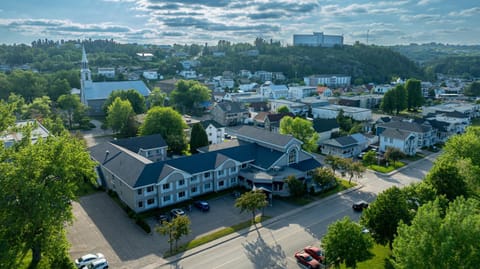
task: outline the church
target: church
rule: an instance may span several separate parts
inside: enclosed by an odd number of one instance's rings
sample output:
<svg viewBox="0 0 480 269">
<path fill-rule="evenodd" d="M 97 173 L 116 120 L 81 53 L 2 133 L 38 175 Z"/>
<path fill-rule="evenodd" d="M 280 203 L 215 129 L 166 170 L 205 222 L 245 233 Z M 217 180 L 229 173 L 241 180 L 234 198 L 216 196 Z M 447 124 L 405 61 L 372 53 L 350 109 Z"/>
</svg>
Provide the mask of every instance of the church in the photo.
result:
<svg viewBox="0 0 480 269">
<path fill-rule="evenodd" d="M 82 49 L 81 76 L 81 87 L 80 94 L 81 102 L 89 107 L 89 115 L 94 116 L 103 116 L 104 112 L 102 107 L 106 100 L 113 91 L 118 90 L 126 90 L 133 89 L 137 91 L 146 98 L 150 95 L 150 91 L 143 81 L 139 80 L 135 81 L 115 81 L 93 82 L 91 78 L 91 72 L 88 66 L 87 57 L 84 46 Z"/>
</svg>

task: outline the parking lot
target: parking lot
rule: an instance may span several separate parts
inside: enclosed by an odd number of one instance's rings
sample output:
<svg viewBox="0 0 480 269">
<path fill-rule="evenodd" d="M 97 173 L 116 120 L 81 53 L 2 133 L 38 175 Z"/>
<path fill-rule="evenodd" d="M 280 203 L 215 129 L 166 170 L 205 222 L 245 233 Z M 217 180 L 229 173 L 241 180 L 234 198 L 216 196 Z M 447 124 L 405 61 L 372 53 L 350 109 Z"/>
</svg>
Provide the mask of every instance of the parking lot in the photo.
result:
<svg viewBox="0 0 480 269">
<path fill-rule="evenodd" d="M 123 210 L 103 191 L 95 194 L 83 197 L 73 205 L 75 221 L 68 229 L 68 239 L 72 246 L 70 252 L 73 259 L 88 253 L 94 253 L 101 252 L 106 256 L 112 268 L 152 268 L 166 262 L 161 256 L 170 248 L 166 236 L 160 235 L 152 230 L 152 234 L 147 234 L 129 218 Z M 251 215 L 248 211 L 240 214 L 239 209 L 234 207 L 234 196 L 226 195 L 208 201 L 211 208 L 209 212 L 203 212 L 193 207 L 191 212 L 186 212 L 191 220 L 191 234 L 183 238 L 178 244 L 181 244 L 210 232 L 242 222 L 250 219 Z M 274 200 L 273 206 L 265 208 L 265 214 L 269 216 L 277 216 L 295 207 L 280 201 Z M 147 221 L 153 229 L 156 224 L 156 220 L 152 218 Z"/>
</svg>

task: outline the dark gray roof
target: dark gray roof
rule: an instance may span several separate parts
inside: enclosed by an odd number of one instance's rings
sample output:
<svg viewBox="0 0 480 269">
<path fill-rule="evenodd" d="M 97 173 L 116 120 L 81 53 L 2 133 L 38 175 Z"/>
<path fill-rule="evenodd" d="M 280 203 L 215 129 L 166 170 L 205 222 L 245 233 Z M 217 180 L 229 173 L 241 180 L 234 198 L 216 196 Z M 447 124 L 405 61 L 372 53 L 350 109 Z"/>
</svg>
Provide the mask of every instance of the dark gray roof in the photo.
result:
<svg viewBox="0 0 480 269">
<path fill-rule="evenodd" d="M 107 99 L 111 92 L 118 90 L 125 90 L 134 89 L 138 91 L 142 96 L 147 97 L 150 93 L 150 91 L 143 81 L 140 80 L 136 81 L 119 81 L 97 82 L 93 82 L 91 88 L 85 88 L 85 95 L 87 100 L 100 100 Z"/>
<path fill-rule="evenodd" d="M 431 119 L 433 120 L 427 120 L 431 125 L 434 128 L 443 132 L 447 132 L 448 130 L 449 123 L 443 121 L 439 121 L 435 119 Z"/>
<path fill-rule="evenodd" d="M 89 149 L 91 157 L 116 175 L 124 180 L 129 186 L 135 186 L 144 169 L 147 165 L 153 162 L 135 153 L 131 152 L 111 143 L 107 142 L 96 145 L 90 148 Z"/>
<path fill-rule="evenodd" d="M 249 111 L 240 104 L 241 103 L 233 102 L 221 102 L 216 105 L 223 111 L 227 113 L 239 113 L 245 112 Z"/>
<path fill-rule="evenodd" d="M 322 144 L 326 144 L 331 146 L 340 147 L 340 148 L 352 146 L 358 144 L 358 141 L 351 136 L 342 136 L 344 137 L 340 137 L 327 140 L 321 143 Z"/>
<path fill-rule="evenodd" d="M 322 166 L 320 162 L 313 158 L 309 159 L 308 159 L 295 164 L 289 166 L 293 168 L 304 172 L 310 171 Z"/>
<path fill-rule="evenodd" d="M 295 138 L 290 135 L 284 135 L 267 131 L 267 130 L 245 125 L 241 126 L 228 128 L 227 133 L 234 135 L 240 140 L 245 140 L 250 142 L 253 140 L 275 145 L 283 148 Z"/>
<path fill-rule="evenodd" d="M 431 130 L 431 126 L 426 126 L 418 124 L 419 123 L 400 121 L 392 121 L 387 123 L 379 124 L 378 127 L 382 127 L 388 129 L 399 129 L 412 132 L 422 133 L 427 132 Z"/>
<path fill-rule="evenodd" d="M 198 147 L 197 151 L 203 153 L 207 152 L 220 150 L 228 148 L 234 147 L 248 143 L 250 142 L 239 141 L 238 139 L 234 139 L 232 140 L 227 140 L 221 143 L 217 144 L 213 144 L 199 148 Z"/>
<path fill-rule="evenodd" d="M 468 116 L 460 112 L 456 111 L 451 111 L 453 112 L 445 112 L 445 116 L 450 117 L 458 118 L 462 118 L 464 119 L 469 118 Z"/>
<path fill-rule="evenodd" d="M 381 133 L 380 136 L 404 140 L 413 133 L 406 131 L 398 129 L 387 129 Z"/>
<path fill-rule="evenodd" d="M 140 149 L 148 150 L 149 149 L 163 147 L 167 147 L 166 142 L 160 134 L 152 134 L 154 135 L 141 136 L 115 140 L 110 142 L 127 149 L 133 152 L 138 153 Z"/>
<path fill-rule="evenodd" d="M 211 123 L 215 128 L 219 129 L 217 128 L 223 128 L 224 126 L 217 122 L 213 120 L 204 120 L 206 121 L 201 121 L 201 123 L 205 130 Z"/>
<path fill-rule="evenodd" d="M 333 129 L 340 128 L 336 119 L 327 119 L 315 118 L 313 121 L 313 128 L 314 128 L 316 132 L 320 133 L 332 130 Z"/>
</svg>

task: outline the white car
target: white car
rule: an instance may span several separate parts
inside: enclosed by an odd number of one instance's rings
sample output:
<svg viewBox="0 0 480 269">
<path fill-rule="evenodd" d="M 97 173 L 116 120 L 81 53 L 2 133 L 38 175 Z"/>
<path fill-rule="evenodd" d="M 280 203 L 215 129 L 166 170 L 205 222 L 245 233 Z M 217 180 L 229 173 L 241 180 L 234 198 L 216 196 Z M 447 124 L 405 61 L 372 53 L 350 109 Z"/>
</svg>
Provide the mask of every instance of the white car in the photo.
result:
<svg viewBox="0 0 480 269">
<path fill-rule="evenodd" d="M 75 260 L 75 264 L 77 268 L 81 268 L 86 265 L 90 264 L 93 261 L 102 258 L 104 258 L 104 255 L 101 253 L 97 253 L 95 254 L 87 254 Z"/>
<path fill-rule="evenodd" d="M 104 258 L 101 258 L 94 260 L 90 263 L 82 267 L 82 269 L 104 269 L 108 268 L 108 263 L 106 259 Z"/>
</svg>

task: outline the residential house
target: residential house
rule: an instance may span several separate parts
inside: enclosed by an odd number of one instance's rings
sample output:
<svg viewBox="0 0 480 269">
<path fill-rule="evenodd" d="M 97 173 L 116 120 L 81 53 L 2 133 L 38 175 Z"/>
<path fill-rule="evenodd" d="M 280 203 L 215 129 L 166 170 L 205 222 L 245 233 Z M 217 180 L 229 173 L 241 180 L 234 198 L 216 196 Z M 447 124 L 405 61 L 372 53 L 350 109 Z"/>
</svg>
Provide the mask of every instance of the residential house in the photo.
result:
<svg viewBox="0 0 480 269">
<path fill-rule="evenodd" d="M 320 118 L 327 119 L 336 118 L 342 110 L 345 116 L 350 117 L 357 121 L 368 121 L 372 120 L 372 112 L 370 109 L 354 107 L 347 106 L 333 105 L 326 105 L 328 106 L 323 106 L 312 108 L 312 114 L 314 118 Z"/>
<path fill-rule="evenodd" d="M 392 85 L 388 84 L 383 84 L 385 85 L 376 85 L 373 89 L 373 93 L 378 94 L 385 94 L 385 93 L 393 88 Z"/>
<path fill-rule="evenodd" d="M 225 135 L 225 127 L 215 121 L 211 120 L 205 120 L 207 121 L 202 121 L 201 123 L 206 132 L 209 144 L 218 144 L 223 142 Z"/>
<path fill-rule="evenodd" d="M 186 79 L 196 79 L 197 77 L 196 71 L 194 70 L 183 70 L 179 72 L 179 75 Z"/>
<path fill-rule="evenodd" d="M 439 112 L 439 113 L 444 112 L 455 112 L 455 111 L 463 114 L 464 115 L 469 117 L 470 119 L 475 118 L 480 116 L 480 104 L 476 104 L 467 102 L 448 102 L 450 103 L 445 103 L 433 106 L 426 106 L 422 107 L 422 115 L 426 116 L 426 115 Z"/>
<path fill-rule="evenodd" d="M 298 102 L 294 102 L 286 100 L 280 99 L 276 99 L 278 100 L 270 100 L 271 110 L 273 113 L 278 112 L 278 109 L 284 106 L 288 108 L 288 110 L 296 116 L 303 116 L 307 115 L 308 111 L 308 106 L 305 104 Z"/>
<path fill-rule="evenodd" d="M 217 103 L 213 108 L 211 113 L 214 120 L 224 126 L 232 126 L 236 125 L 243 124 L 248 117 L 249 119 L 249 114 L 248 109 L 241 104 L 236 102 L 230 102 L 226 101 L 226 102 Z"/>
<path fill-rule="evenodd" d="M 272 72 L 265 71 L 261 70 L 262 71 L 257 71 L 253 74 L 253 78 L 255 78 L 263 82 L 271 81 L 273 79 L 273 75 Z"/>
<path fill-rule="evenodd" d="M 146 79 L 151 80 L 158 80 L 159 78 L 158 72 L 156 71 L 143 71 L 143 72 L 142 76 Z M 162 76 L 161 80 L 163 78 Z"/>
<path fill-rule="evenodd" d="M 233 187 L 242 186 L 251 189 L 261 188 L 267 192 L 270 198 L 274 195 L 285 196 L 289 194 L 288 185 L 284 182 L 287 177 L 292 175 L 309 185 L 312 185 L 311 172 L 320 166 L 319 162 L 311 155 L 301 149 L 302 142 L 289 135 L 274 134 L 254 127 L 243 126 L 238 128 L 229 129 L 228 132 L 233 134 L 243 143 L 228 147 L 188 156 L 158 162 L 154 162 L 127 149 L 110 142 L 102 143 L 90 148 L 91 158 L 98 163 L 96 171 L 102 186 L 109 190 L 114 191 L 123 202 L 135 212 L 141 212 L 152 209 L 164 207 L 192 199 L 203 194 L 220 191 Z"/>
<path fill-rule="evenodd" d="M 339 125 L 336 119 L 326 119 L 317 118 L 313 119 L 313 124 L 312 124 L 315 131 L 319 134 L 319 138 L 318 143 L 322 142 L 331 138 L 332 133 L 338 133 L 340 130 Z"/>
<path fill-rule="evenodd" d="M 379 137 L 379 151 L 384 152 L 390 147 L 395 148 L 399 150 L 405 154 L 411 156 L 415 155 L 418 147 L 418 143 L 416 134 L 412 132 L 399 129 L 387 129 L 381 133 Z"/>
<path fill-rule="evenodd" d="M 289 95 L 292 99 L 296 99 L 298 100 L 306 97 L 315 96 L 317 95 L 317 88 L 313 86 L 292 86 L 288 88 L 289 94 Z"/>
<path fill-rule="evenodd" d="M 271 112 L 267 112 L 261 111 L 263 112 L 259 112 L 254 116 L 253 121 L 253 125 L 257 127 L 264 128 L 265 128 L 265 122 L 267 118 L 268 115 L 272 113 Z"/>
<path fill-rule="evenodd" d="M 260 86 L 259 93 L 261 95 L 266 98 L 271 99 L 282 99 L 280 98 L 286 99 L 289 97 L 289 93 L 288 88 L 286 85 L 276 85 L 269 81 L 267 81 L 267 82 Z"/>
<path fill-rule="evenodd" d="M 280 113 L 268 114 L 265 119 L 264 122 L 264 128 L 270 132 L 279 133 L 280 123 L 281 119 L 282 119 L 286 116 L 292 117 L 292 118 L 296 116 L 291 112 L 287 112 L 289 113 Z"/>
<path fill-rule="evenodd" d="M 466 129 L 470 124 L 470 119 L 465 115 L 459 112 L 448 112 L 444 113 L 432 115 L 428 115 L 423 119 L 427 122 L 436 130 L 436 142 L 446 142 L 451 136 L 464 133 Z"/>
<path fill-rule="evenodd" d="M 425 123 L 421 124 L 411 121 L 401 121 L 393 120 L 386 123 L 376 125 L 376 135 L 380 137 L 381 133 L 388 129 L 401 130 L 407 132 L 413 133 L 416 139 L 414 140 L 418 143 L 416 148 L 428 147 L 434 145 L 436 142 L 436 130 L 432 128 L 432 127 L 429 123 Z"/>
<path fill-rule="evenodd" d="M 99 67 L 97 72 L 99 76 L 100 75 L 103 76 L 107 78 L 115 78 L 115 68 L 111 68 L 109 67 L 101 68 Z"/>
<path fill-rule="evenodd" d="M 333 155 L 338 156 L 344 158 L 350 158 L 356 156 L 360 153 L 367 148 L 367 139 L 363 135 L 358 133 L 358 134 L 340 137 L 329 139 L 324 141 L 320 143 L 319 147 L 322 154 L 329 155 Z"/>
<path fill-rule="evenodd" d="M 152 135 L 134 137 L 122 139 L 118 139 L 111 141 L 111 143 L 121 147 L 127 149 L 132 152 L 144 157 L 154 162 L 163 161 L 167 159 L 167 152 L 168 146 L 163 138 L 160 134 L 154 134 Z"/>
<path fill-rule="evenodd" d="M 36 120 L 27 120 L 17 121 L 15 124 L 15 129 L 2 132 L 0 132 L 0 140 L 6 148 L 10 147 L 16 143 L 21 141 L 23 139 L 24 135 L 21 130 L 23 128 L 29 126 L 32 128 L 30 135 L 30 139 L 32 144 L 36 143 L 40 139 L 45 139 L 50 136 L 49 132 L 41 123 Z"/>
</svg>

